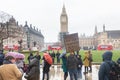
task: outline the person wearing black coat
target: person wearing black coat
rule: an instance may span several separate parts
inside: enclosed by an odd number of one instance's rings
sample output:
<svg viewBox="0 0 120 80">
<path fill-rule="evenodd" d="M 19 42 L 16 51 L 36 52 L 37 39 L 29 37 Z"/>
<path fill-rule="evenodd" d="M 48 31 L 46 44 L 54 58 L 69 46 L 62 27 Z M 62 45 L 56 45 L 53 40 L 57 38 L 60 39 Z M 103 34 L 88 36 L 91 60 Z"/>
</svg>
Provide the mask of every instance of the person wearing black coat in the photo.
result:
<svg viewBox="0 0 120 80">
<path fill-rule="evenodd" d="M 42 80 L 44 80 L 45 76 L 46 73 L 47 76 L 47 80 L 49 80 L 49 73 L 51 64 L 50 64 L 46 61 L 44 57 L 43 58 L 43 64 L 42 62 L 43 66 L 43 76 Z"/>
<path fill-rule="evenodd" d="M 56 56 L 57 60 L 57 64 L 61 63 L 60 62 L 60 57 L 59 59 L 60 53 L 61 52 L 57 51 Z"/>
<path fill-rule="evenodd" d="M 100 66 L 98 74 L 98 80 L 109 80 L 109 76 L 110 66 L 108 65 L 111 64 L 112 65 L 113 64 L 112 57 L 113 53 L 110 51 L 105 51 L 102 56 L 103 60 L 103 61 Z M 108 64 L 108 63 L 109 63 L 109 64 Z"/>
<path fill-rule="evenodd" d="M 30 60 L 29 69 L 26 73 L 26 75 L 24 77 L 28 80 L 39 80 L 40 76 L 39 64 L 39 60 L 36 58 L 34 58 Z"/>
<path fill-rule="evenodd" d="M 82 63 L 81 55 L 77 55 L 78 62 L 77 65 L 77 77 L 81 79 L 82 79 L 82 69 L 83 61 Z"/>
<path fill-rule="evenodd" d="M 30 60 L 34 58 L 32 57 L 34 57 L 32 53 L 30 53 L 27 59 L 28 59 L 29 64 L 30 64 Z"/>
<path fill-rule="evenodd" d="M 53 64 L 54 64 L 55 54 L 54 50 L 51 54 L 52 60 L 53 60 Z"/>
<path fill-rule="evenodd" d="M 0 65 L 3 65 L 4 57 L 3 50 L 0 50 Z"/>
</svg>

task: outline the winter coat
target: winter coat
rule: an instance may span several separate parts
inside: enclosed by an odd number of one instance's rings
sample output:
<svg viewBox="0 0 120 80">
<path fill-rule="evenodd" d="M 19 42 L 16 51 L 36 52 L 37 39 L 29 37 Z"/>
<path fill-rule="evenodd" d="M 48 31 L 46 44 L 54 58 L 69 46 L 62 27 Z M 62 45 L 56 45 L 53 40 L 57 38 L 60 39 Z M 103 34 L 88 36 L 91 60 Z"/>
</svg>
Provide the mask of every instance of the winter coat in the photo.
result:
<svg viewBox="0 0 120 80">
<path fill-rule="evenodd" d="M 89 56 L 88 61 L 89 59 L 89 66 L 93 65 L 92 64 L 93 59 L 92 58 L 92 54 L 90 52 Z"/>
<path fill-rule="evenodd" d="M 51 66 L 44 58 L 43 56 L 43 73 L 48 73 L 50 70 L 50 66 Z"/>
<path fill-rule="evenodd" d="M 56 52 L 56 56 L 58 59 L 60 55 L 59 51 L 57 54 Z"/>
<path fill-rule="evenodd" d="M 39 60 L 35 58 L 33 59 L 32 60 L 29 65 L 29 70 L 24 77 L 28 80 L 39 80 L 40 73 L 39 66 Z"/>
<path fill-rule="evenodd" d="M 82 68 L 83 63 L 81 57 L 81 55 L 78 55 L 77 58 L 78 59 L 77 70 L 81 70 Z"/>
<path fill-rule="evenodd" d="M 18 68 L 17 68 L 16 64 L 12 64 L 11 62 L 5 61 L 3 65 L 1 66 L 0 67 L 0 80 L 20 80 L 22 78 L 22 74 Z"/>
<path fill-rule="evenodd" d="M 30 54 L 27 59 L 28 59 L 29 64 L 30 62 L 30 60 L 34 58 L 33 54 L 31 52 Z"/>
<path fill-rule="evenodd" d="M 112 64 L 113 63 L 112 60 L 112 52 L 110 51 L 105 51 L 107 52 L 103 53 L 102 58 L 103 58 L 103 62 L 100 66 L 99 73 L 98 71 L 98 76 L 99 80 L 109 80 L 108 77 L 110 69 L 110 67 L 108 63 Z"/>
<path fill-rule="evenodd" d="M 68 70 L 73 69 L 77 69 L 78 60 L 77 59 L 75 55 L 74 54 L 70 54 L 67 59 L 67 66 Z"/>
<path fill-rule="evenodd" d="M 0 50 L 0 65 L 2 65 L 4 60 L 4 55 Z"/>
<path fill-rule="evenodd" d="M 89 59 L 88 61 L 89 57 L 89 56 L 87 52 L 85 52 L 85 56 L 83 60 L 84 64 L 84 66 L 87 66 L 88 68 L 89 64 Z"/>
<path fill-rule="evenodd" d="M 62 56 L 62 64 L 63 72 L 67 72 L 68 71 L 67 68 L 67 57 L 66 56 Z"/>
</svg>

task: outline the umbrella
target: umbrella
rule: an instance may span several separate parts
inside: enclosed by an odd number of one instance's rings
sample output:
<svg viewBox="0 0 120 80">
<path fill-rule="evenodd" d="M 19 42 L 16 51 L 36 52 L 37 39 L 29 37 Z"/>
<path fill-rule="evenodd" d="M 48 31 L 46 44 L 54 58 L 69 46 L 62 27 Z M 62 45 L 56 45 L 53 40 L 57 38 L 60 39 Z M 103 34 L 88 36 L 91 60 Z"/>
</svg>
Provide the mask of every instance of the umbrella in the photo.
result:
<svg viewBox="0 0 120 80">
<path fill-rule="evenodd" d="M 13 56 L 15 58 L 20 58 L 24 59 L 25 58 L 24 54 L 23 54 L 16 52 L 9 52 L 6 54 L 6 58 L 8 56 Z"/>
<path fill-rule="evenodd" d="M 19 58 L 24 59 L 25 58 L 24 54 L 18 53 L 15 55 L 15 58 Z"/>
<path fill-rule="evenodd" d="M 49 54 L 50 53 L 44 53 L 43 56 L 48 63 L 51 64 L 53 63 L 52 58 Z"/>
<path fill-rule="evenodd" d="M 6 54 L 6 58 L 8 56 L 13 56 L 15 59 L 16 53 L 17 52 L 9 52 Z"/>
</svg>

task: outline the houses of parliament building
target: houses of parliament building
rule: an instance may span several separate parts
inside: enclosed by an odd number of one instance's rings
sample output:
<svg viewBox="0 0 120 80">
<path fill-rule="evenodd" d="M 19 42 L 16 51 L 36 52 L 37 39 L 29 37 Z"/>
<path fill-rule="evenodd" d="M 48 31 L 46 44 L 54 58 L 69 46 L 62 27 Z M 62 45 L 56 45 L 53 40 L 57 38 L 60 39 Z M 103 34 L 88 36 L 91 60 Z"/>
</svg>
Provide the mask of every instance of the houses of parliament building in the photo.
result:
<svg viewBox="0 0 120 80">
<path fill-rule="evenodd" d="M 83 35 L 79 36 L 79 45 L 81 49 L 97 49 L 98 45 L 112 45 L 113 47 L 113 49 L 120 49 L 120 30 L 107 30 L 105 29 L 105 25 L 103 25 L 103 31 L 102 32 L 98 32 L 97 27 L 96 25 L 95 27 L 93 36 L 87 36 Z M 60 29 L 59 38 L 59 42 L 60 40 L 62 44 L 64 41 L 63 36 L 69 34 L 68 29 L 68 17 L 66 12 L 65 5 L 63 5 L 62 12 L 60 16 Z"/>
</svg>

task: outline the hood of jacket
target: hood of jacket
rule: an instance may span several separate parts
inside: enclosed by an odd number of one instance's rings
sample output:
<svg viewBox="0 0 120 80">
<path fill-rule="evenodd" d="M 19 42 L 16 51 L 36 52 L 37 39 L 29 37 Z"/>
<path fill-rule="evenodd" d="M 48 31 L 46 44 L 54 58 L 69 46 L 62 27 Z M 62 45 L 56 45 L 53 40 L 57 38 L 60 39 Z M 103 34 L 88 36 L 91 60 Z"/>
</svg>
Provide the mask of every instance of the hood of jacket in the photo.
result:
<svg viewBox="0 0 120 80">
<path fill-rule="evenodd" d="M 102 56 L 104 61 L 111 61 L 112 59 L 112 54 L 114 54 L 110 51 L 105 51 L 107 52 L 104 52 Z"/>
</svg>

